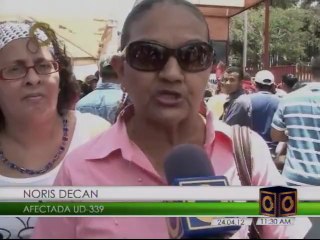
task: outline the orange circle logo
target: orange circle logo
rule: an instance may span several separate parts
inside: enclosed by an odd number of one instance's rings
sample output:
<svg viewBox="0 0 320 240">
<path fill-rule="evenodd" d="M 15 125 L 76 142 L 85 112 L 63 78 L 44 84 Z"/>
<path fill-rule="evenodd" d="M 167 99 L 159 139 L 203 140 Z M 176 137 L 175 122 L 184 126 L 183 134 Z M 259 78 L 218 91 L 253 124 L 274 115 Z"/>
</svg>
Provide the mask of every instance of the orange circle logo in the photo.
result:
<svg viewBox="0 0 320 240">
<path fill-rule="evenodd" d="M 294 209 L 295 203 L 294 205 L 294 201 L 292 197 L 293 196 L 287 196 L 282 200 L 281 204 L 282 210 L 286 212 L 290 212 Z M 290 204 L 289 207 L 286 207 L 286 203 L 289 201 Z"/>
<path fill-rule="evenodd" d="M 262 205 L 263 209 L 267 212 L 271 212 L 274 208 L 274 206 L 273 199 L 269 196 L 265 196 L 262 201 Z M 267 207 L 267 202 L 269 202 L 270 207 Z"/>
</svg>

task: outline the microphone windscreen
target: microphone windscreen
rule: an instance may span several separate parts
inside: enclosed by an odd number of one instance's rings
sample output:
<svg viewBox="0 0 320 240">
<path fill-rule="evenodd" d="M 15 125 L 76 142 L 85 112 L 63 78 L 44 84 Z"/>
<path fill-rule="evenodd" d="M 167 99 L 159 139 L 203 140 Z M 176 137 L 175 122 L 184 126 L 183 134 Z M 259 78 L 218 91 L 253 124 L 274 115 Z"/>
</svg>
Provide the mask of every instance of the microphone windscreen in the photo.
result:
<svg viewBox="0 0 320 240">
<path fill-rule="evenodd" d="M 166 178 L 168 182 L 168 184 L 172 185 L 176 179 L 183 178 L 188 178 L 205 177 L 214 176 L 213 168 L 210 160 L 204 150 L 200 147 L 195 145 L 189 144 L 184 144 L 175 147 L 167 156 L 165 160 L 164 166 Z"/>
</svg>

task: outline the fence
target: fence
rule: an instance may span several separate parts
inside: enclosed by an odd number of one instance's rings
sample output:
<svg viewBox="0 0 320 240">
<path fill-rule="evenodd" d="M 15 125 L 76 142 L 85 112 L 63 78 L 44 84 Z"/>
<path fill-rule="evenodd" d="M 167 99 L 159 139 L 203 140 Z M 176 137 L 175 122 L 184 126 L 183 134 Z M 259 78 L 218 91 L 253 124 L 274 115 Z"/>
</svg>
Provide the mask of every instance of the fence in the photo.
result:
<svg viewBox="0 0 320 240">
<path fill-rule="evenodd" d="M 296 64 L 298 65 L 280 66 L 273 66 L 268 69 L 269 70 L 274 74 L 275 78 L 277 84 L 281 83 L 282 76 L 288 74 L 292 74 L 298 77 L 299 81 L 311 81 L 312 76 L 311 75 L 311 68 L 310 66 L 302 65 Z M 253 78 L 255 75 L 259 70 L 259 69 L 251 67 L 249 67 L 245 69 Z"/>
</svg>

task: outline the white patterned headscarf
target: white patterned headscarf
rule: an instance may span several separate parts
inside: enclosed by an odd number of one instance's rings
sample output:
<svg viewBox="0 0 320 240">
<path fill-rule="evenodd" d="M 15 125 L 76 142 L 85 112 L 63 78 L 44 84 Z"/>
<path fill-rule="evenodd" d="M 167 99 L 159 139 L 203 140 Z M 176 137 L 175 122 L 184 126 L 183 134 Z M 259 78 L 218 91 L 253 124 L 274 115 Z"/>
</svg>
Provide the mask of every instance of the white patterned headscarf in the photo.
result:
<svg viewBox="0 0 320 240">
<path fill-rule="evenodd" d="M 41 45 L 49 45 L 50 40 L 46 33 L 42 30 L 43 26 L 48 27 L 49 26 L 42 23 L 37 23 L 33 24 L 14 22 L 5 22 L 0 24 L 0 50 L 2 49 L 8 44 L 14 40 L 26 38 L 36 38 L 40 44 Z"/>
</svg>

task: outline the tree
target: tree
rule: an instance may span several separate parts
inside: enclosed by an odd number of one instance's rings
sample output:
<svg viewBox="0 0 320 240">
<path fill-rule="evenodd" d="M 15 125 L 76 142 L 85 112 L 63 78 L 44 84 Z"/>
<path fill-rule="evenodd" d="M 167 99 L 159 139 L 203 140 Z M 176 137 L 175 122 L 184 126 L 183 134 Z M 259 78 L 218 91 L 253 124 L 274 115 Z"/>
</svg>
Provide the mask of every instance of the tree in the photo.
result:
<svg viewBox="0 0 320 240">
<path fill-rule="evenodd" d="M 296 7 L 285 9 L 277 7 L 275 8 L 271 8 L 270 25 L 270 55 L 271 65 L 295 64 L 299 62 L 309 61 L 312 56 L 320 52 L 320 19 L 319 14 L 315 14 L 313 9 L 303 9 Z M 248 31 L 248 61 L 247 65 L 259 66 L 262 61 L 261 57 L 263 52 L 264 30 L 264 8 L 260 8 L 255 10 L 250 11 L 248 15 L 249 20 Z M 232 19 L 231 26 L 231 53 L 234 58 L 242 60 L 241 59 L 243 48 L 243 16 L 240 15 Z"/>
<path fill-rule="evenodd" d="M 290 8 L 296 6 L 299 2 L 299 0 L 271 0 L 271 5 L 272 7 L 276 7 L 284 9 Z"/>
<path fill-rule="evenodd" d="M 311 8 L 320 4 L 320 0 L 270 0 L 271 6 L 274 7 L 279 8 L 286 9 L 298 6 L 301 6 L 301 8 L 307 9 Z"/>
<path fill-rule="evenodd" d="M 309 14 L 308 11 L 302 9 L 292 8 L 285 10 L 277 8 L 272 10 L 271 17 L 270 27 L 271 31 L 270 44 L 271 65 L 288 64 L 293 64 L 299 61 L 303 60 L 307 57 L 305 53 L 306 43 L 308 39 L 308 35 L 304 29 L 305 25 L 304 20 L 306 15 Z"/>
<path fill-rule="evenodd" d="M 307 35 L 306 46 L 306 53 L 309 58 L 316 55 L 320 54 L 320 8 L 315 8 L 310 10 L 315 13 L 305 16 L 304 22 L 305 20 L 304 31 L 305 31 Z"/>
<path fill-rule="evenodd" d="M 249 65 L 254 65 L 261 62 L 261 58 L 263 46 L 263 41 L 262 43 L 263 35 L 263 18 L 262 9 L 257 9 L 259 10 L 250 11 L 248 15 L 248 33 L 249 31 L 248 38 L 248 59 Z M 239 59 L 242 61 L 243 45 L 243 29 L 244 31 L 243 23 L 243 19 L 242 15 L 238 15 L 232 19 L 231 24 L 231 31 L 230 38 L 231 36 L 231 41 L 230 45 L 232 58 Z"/>
<path fill-rule="evenodd" d="M 319 5 L 320 4 L 320 0 L 302 0 L 301 5 L 301 7 L 307 9 L 312 7 L 313 6 Z"/>
</svg>

